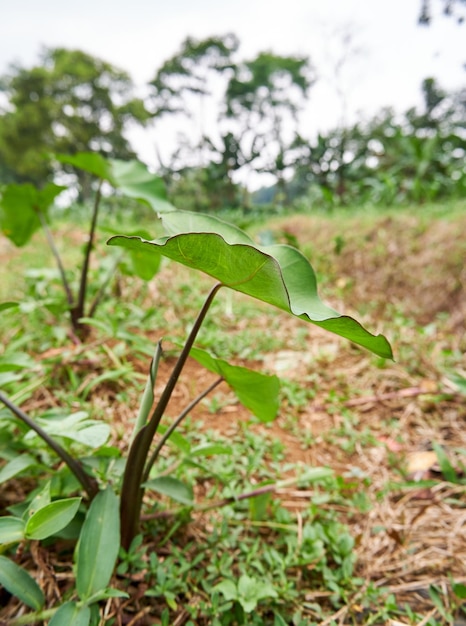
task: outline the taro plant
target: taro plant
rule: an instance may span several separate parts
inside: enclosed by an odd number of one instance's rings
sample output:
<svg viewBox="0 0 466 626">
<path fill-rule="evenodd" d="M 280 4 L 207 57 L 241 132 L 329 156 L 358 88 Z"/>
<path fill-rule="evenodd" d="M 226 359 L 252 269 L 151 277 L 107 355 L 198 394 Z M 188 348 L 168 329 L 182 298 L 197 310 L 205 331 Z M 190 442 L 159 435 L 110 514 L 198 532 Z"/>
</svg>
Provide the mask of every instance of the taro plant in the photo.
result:
<svg viewBox="0 0 466 626">
<path fill-rule="evenodd" d="M 122 544 L 123 554 L 129 554 L 136 538 L 143 530 L 141 526 L 145 503 L 144 493 L 151 491 L 167 494 L 183 504 L 192 505 L 192 494 L 183 483 L 171 476 L 157 475 L 157 461 L 162 448 L 192 408 L 222 381 L 228 383 L 243 404 L 262 421 L 273 420 L 278 410 L 279 378 L 228 363 L 195 346 L 195 342 L 214 299 L 222 288 L 235 290 L 345 338 L 383 358 L 392 358 L 391 347 L 384 336 L 370 334 L 356 319 L 341 315 L 324 304 L 318 297 L 315 274 L 307 259 L 296 249 L 286 245 L 259 246 L 243 231 L 214 217 L 180 211 L 169 211 L 160 215 L 166 235 L 152 241 L 138 236 L 119 235 L 111 237 L 108 243 L 146 258 L 163 256 L 213 277 L 213 283 L 185 341 L 166 384 L 157 398 L 154 393 L 159 363 L 162 356 L 162 344 L 157 344 L 131 441 L 121 473 L 95 472 L 95 460 L 72 458 L 52 436 L 19 409 L 0 392 L 0 400 L 53 449 L 77 480 L 91 504 L 80 532 L 76 556 L 76 592 L 72 599 L 58 609 L 51 623 L 70 624 L 79 616 L 79 624 L 95 624 L 95 603 L 117 592 L 107 587 L 117 558 L 115 550 L 107 550 L 106 538 L 112 536 L 114 545 Z M 200 394 L 169 424 L 162 423 L 167 407 L 189 355 L 218 375 L 216 381 Z M 9 543 L 34 537 L 26 531 L 30 522 L 12 517 L 5 520 L 6 529 L 14 528 L 7 537 Z M 14 594 L 18 591 L 6 561 L 0 561 L 0 576 L 4 585 Z M 53 522 L 56 512 L 48 503 L 41 510 L 50 536 L 57 531 L 59 524 Z M 41 608 L 40 597 L 33 581 L 25 583 L 29 596 L 19 596 L 27 604 L 31 594 L 35 600 L 28 603 L 33 609 Z M 237 589 L 220 589 L 227 597 L 243 599 L 240 583 Z M 69 498 L 50 503 L 67 510 L 75 505 L 76 499 L 69 503 Z M 101 503 L 105 500 L 113 510 L 119 509 L 119 515 L 107 515 Z M 314 469 L 308 479 L 323 477 Z"/>
<path fill-rule="evenodd" d="M 178 378 L 194 345 L 195 340 L 215 296 L 222 287 L 230 288 L 277 307 L 302 319 L 349 339 L 383 357 L 392 358 L 391 348 L 384 336 L 373 336 L 355 320 L 347 316 L 342 316 L 325 305 L 318 297 L 315 274 L 307 259 L 296 249 L 286 245 L 257 246 L 249 236 L 239 229 L 216 218 L 187 212 L 179 211 L 163 214 L 161 219 L 168 236 L 150 242 L 137 237 L 117 236 L 109 239 L 109 245 L 118 245 L 127 249 L 141 252 L 150 249 L 188 267 L 201 271 L 213 277 L 215 282 L 202 307 L 175 365 L 171 376 L 148 420 L 139 420 L 138 429 L 130 448 L 122 483 L 121 504 L 122 544 L 127 549 L 138 530 L 144 490 L 166 435 L 150 454 L 151 446 Z M 228 363 L 212 359 L 197 349 L 192 353 L 204 366 L 220 373 L 220 379 L 227 378 Z M 257 385 L 247 373 L 241 380 L 237 393 L 242 401 L 241 394 Z M 264 388 L 259 394 L 253 393 L 256 410 L 271 397 Z"/>
<path fill-rule="evenodd" d="M 90 263 L 95 243 L 96 232 L 102 200 L 102 187 L 106 182 L 125 196 L 137 199 L 158 211 L 175 210 L 166 200 L 165 187 L 163 181 L 149 172 L 143 164 L 135 160 L 127 162 L 107 159 L 96 153 L 79 153 L 73 156 L 65 155 L 57 155 L 58 160 L 94 175 L 97 180 L 97 187 L 91 214 L 87 242 L 84 249 L 77 288 L 73 288 L 50 224 L 51 208 L 57 196 L 67 188 L 49 182 L 41 190 L 29 183 L 7 185 L 0 191 L 0 229 L 16 246 L 21 247 L 27 244 L 38 229 L 42 228 L 48 245 L 55 259 L 65 296 L 72 329 L 81 338 L 87 333 L 83 318 L 92 318 L 121 260 L 119 257 L 104 275 L 100 286 L 96 286 L 93 301 L 87 306 Z M 125 264 L 125 271 L 130 272 L 146 280 L 151 279 L 158 270 L 159 260 L 154 254 L 149 259 L 139 255 L 132 255 L 130 262 Z M 149 236 L 142 231 L 137 233 L 143 236 Z"/>
</svg>

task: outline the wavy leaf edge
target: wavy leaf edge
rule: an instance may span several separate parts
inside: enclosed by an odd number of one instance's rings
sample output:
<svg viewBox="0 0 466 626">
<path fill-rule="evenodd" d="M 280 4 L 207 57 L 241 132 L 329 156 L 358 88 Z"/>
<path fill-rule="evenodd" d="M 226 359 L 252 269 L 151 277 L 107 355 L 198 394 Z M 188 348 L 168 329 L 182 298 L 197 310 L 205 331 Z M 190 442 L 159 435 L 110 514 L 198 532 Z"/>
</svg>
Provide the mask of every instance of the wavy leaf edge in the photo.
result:
<svg viewBox="0 0 466 626">
<path fill-rule="evenodd" d="M 381 334 L 375 335 L 366 330 L 359 321 L 348 315 L 341 314 L 324 304 L 320 299 L 316 290 L 316 298 L 328 312 L 333 314 L 318 320 L 305 311 L 295 310 L 292 305 L 290 294 L 280 263 L 275 256 L 271 254 L 270 249 L 287 249 L 291 251 L 306 263 L 308 271 L 315 277 L 315 273 L 312 266 L 303 254 L 297 249 L 285 244 L 275 244 L 271 246 L 258 246 L 251 239 L 250 242 L 230 243 L 222 234 L 211 231 L 188 231 L 152 240 L 145 239 L 139 236 L 115 235 L 107 241 L 107 245 L 129 248 L 134 246 L 122 243 L 123 242 L 136 241 L 136 248 L 140 244 L 153 246 L 161 250 L 170 242 L 188 236 L 207 236 L 219 239 L 226 245 L 232 248 L 243 248 L 250 249 L 266 257 L 274 264 L 281 278 L 281 282 L 288 301 L 288 311 L 281 307 L 277 307 L 299 318 L 314 324 L 332 332 L 368 349 L 382 358 L 393 359 L 392 349 L 387 339 Z M 368 346 L 366 342 L 351 338 L 327 326 L 333 321 L 339 321 L 345 323 L 346 319 L 350 325 L 355 325 L 357 330 L 365 336 L 376 340 L 381 344 L 378 348 Z M 243 281 L 229 284 L 222 281 L 223 285 L 232 289 L 240 291 L 239 286 L 248 282 L 249 278 Z M 197 269 L 217 280 L 219 279 L 215 275 L 207 271 Z M 185 263 L 189 268 L 194 266 Z M 242 231 L 233 227 L 241 233 Z M 245 237 L 250 238 L 244 233 Z"/>
</svg>

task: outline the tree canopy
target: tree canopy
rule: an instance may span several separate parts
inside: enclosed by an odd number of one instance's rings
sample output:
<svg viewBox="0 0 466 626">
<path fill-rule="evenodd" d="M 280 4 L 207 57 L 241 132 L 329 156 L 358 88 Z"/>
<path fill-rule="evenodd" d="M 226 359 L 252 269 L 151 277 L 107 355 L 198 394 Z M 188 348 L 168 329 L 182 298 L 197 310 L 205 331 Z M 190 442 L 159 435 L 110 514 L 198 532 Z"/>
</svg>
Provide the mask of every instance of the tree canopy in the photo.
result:
<svg viewBox="0 0 466 626">
<path fill-rule="evenodd" d="M 211 95 L 211 88 L 210 79 L 234 67 L 233 54 L 238 50 L 239 40 L 233 33 L 222 36 L 214 36 L 199 40 L 189 37 L 183 41 L 178 52 L 164 62 L 150 82 L 151 90 L 151 101 L 153 108 L 153 116 L 157 117 L 169 113 L 181 113 L 190 116 L 189 103 L 186 98 L 190 95 L 206 96 Z"/>
<path fill-rule="evenodd" d="M 41 187 L 48 182 L 61 182 L 57 174 L 72 171 L 77 178 L 82 200 L 89 195 L 90 178 L 85 172 L 74 167 L 71 159 L 53 158 L 54 154 L 70 155 L 91 151 L 122 160 L 135 156 L 126 132 L 135 124 L 152 124 L 156 130 L 170 119 L 179 136 L 166 144 L 160 157 L 159 172 L 166 181 L 171 201 L 183 208 L 204 211 L 249 204 L 246 181 L 251 174 L 269 174 L 275 181 L 271 190 L 261 196 L 286 204 L 301 197 L 312 204 L 344 204 L 367 198 L 388 202 L 407 200 L 423 201 L 449 194 L 462 194 L 466 189 L 464 122 L 466 107 L 465 92 L 446 93 L 433 78 L 426 78 L 421 86 L 425 106 L 400 114 L 386 109 L 372 119 L 350 124 L 343 122 L 333 129 L 318 133 L 317 125 L 304 131 L 299 116 L 311 98 L 316 72 L 309 58 L 298 55 L 280 55 L 267 50 L 245 59 L 239 56 L 239 39 L 232 33 L 199 39 L 187 37 L 173 56 L 165 60 L 155 72 L 144 100 L 136 98 L 129 74 L 80 50 L 45 49 L 38 63 L 29 69 L 14 65 L 0 83 L 8 104 L 0 112 L 0 183 L 31 182 Z"/>
<path fill-rule="evenodd" d="M 132 97 L 133 84 L 127 73 L 114 67 L 108 63 L 78 50 L 57 48 L 44 50 L 39 64 L 31 68 L 13 66 L 8 75 L 2 78 L 1 87 L 8 99 L 8 105 L 0 117 L 0 169 L 16 180 L 41 184 L 54 172 L 50 155 L 57 152 L 70 154 L 91 150 L 116 158 L 128 158 L 135 155 L 123 132 L 129 122 L 144 122 L 148 117 L 143 102 Z"/>
<path fill-rule="evenodd" d="M 162 65 L 151 82 L 151 105 L 155 123 L 170 114 L 183 116 L 192 121 L 190 136 L 185 135 L 169 159 L 168 171 L 179 176 L 188 176 L 189 189 L 194 179 L 203 186 L 215 205 L 235 202 L 235 176 L 237 172 L 251 170 L 276 173 L 281 183 L 287 164 L 285 152 L 295 136 L 299 111 L 305 102 L 314 80 L 314 71 L 308 58 L 297 56 L 283 56 L 268 52 L 261 52 L 249 60 L 237 60 L 239 41 L 232 33 L 199 40 L 187 38 L 176 53 Z M 203 122 L 203 108 L 208 105 L 216 113 L 217 125 L 208 129 Z M 194 168 L 204 173 L 195 177 L 189 172 Z M 200 111 L 196 120 L 195 109 Z M 194 107 L 197 98 L 200 106 Z"/>
</svg>

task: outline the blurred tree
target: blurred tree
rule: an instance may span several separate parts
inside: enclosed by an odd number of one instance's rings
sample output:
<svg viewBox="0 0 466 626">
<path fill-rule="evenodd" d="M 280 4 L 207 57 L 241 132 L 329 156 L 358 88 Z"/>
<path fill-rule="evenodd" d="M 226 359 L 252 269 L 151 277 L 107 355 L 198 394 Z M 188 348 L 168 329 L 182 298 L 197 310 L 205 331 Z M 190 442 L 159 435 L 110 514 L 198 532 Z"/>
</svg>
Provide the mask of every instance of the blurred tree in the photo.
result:
<svg viewBox="0 0 466 626">
<path fill-rule="evenodd" d="M 225 96 L 225 117 L 222 123 L 228 126 L 241 155 L 236 161 L 237 166 L 254 165 L 255 171 L 271 173 L 277 178 L 277 187 L 282 196 L 286 199 L 286 172 L 292 165 L 288 157 L 289 150 L 297 134 L 298 115 L 304 103 L 310 88 L 314 81 L 314 73 L 308 57 L 282 56 L 263 51 L 251 60 L 237 65 L 234 74 L 228 84 Z"/>
<path fill-rule="evenodd" d="M 186 116 L 192 117 L 190 96 L 195 95 L 202 97 L 212 95 L 212 80 L 217 80 L 220 75 L 234 67 L 232 58 L 239 45 L 239 41 L 234 34 L 229 33 L 223 36 L 214 36 L 199 40 L 189 37 L 184 40 L 179 51 L 165 62 L 156 73 L 154 79 L 149 83 L 152 89 L 151 95 L 152 113 L 153 117 L 159 117 L 167 113 L 181 113 Z"/>
<path fill-rule="evenodd" d="M 128 123 L 144 123 L 148 116 L 142 101 L 131 97 L 132 82 L 126 73 L 99 59 L 80 51 L 59 48 L 45 50 L 38 65 L 29 69 L 13 66 L 9 75 L 1 77 L 0 86 L 9 101 L 0 116 L 0 172 L 19 182 L 31 182 L 40 185 L 54 172 L 50 154 L 57 152 L 72 154 L 81 151 L 96 151 L 111 157 L 128 158 L 135 155 L 123 133 Z M 88 185 L 86 174 L 76 171 L 84 196 Z"/>
<path fill-rule="evenodd" d="M 172 203 L 181 208 L 197 211 L 205 211 L 221 209 L 234 206 L 240 201 L 241 187 L 232 181 L 232 171 L 238 168 L 239 149 L 234 138 L 231 134 L 227 134 L 214 141 L 205 135 L 202 141 L 202 150 L 206 157 L 206 165 L 189 165 L 189 155 L 193 148 L 188 139 L 181 140 L 177 148 L 170 157 L 169 165 L 162 165 L 162 174 L 167 185 L 167 189 Z"/>
<path fill-rule="evenodd" d="M 250 61 L 238 63 L 234 58 L 239 46 L 238 38 L 231 33 L 223 36 L 215 36 L 200 40 L 187 38 L 177 53 L 163 64 L 151 82 L 152 92 L 151 96 L 152 112 L 155 120 L 167 114 L 179 115 L 192 120 L 189 136 L 184 134 L 178 148 L 168 159 L 170 165 L 164 167 L 166 174 L 189 175 L 189 185 L 202 181 L 202 194 L 210 192 L 215 207 L 231 203 L 237 195 L 236 173 L 254 165 L 255 171 L 270 172 L 277 177 L 279 187 L 284 187 L 285 172 L 289 166 L 286 153 L 295 133 L 298 113 L 313 79 L 313 73 L 307 58 L 278 56 L 271 53 L 262 53 Z M 193 177 L 193 170 L 196 166 L 205 173 Z M 208 131 L 205 120 L 211 121 Z M 218 125 L 211 124 L 216 118 Z"/>
<path fill-rule="evenodd" d="M 214 36 L 201 40 L 188 37 L 175 55 L 163 63 L 150 83 L 152 115 L 155 121 L 168 114 L 181 116 L 190 121 L 189 134 L 181 133 L 176 150 L 168 157 L 158 156 L 170 190 L 185 204 L 189 202 L 198 210 L 206 208 L 206 198 L 211 197 L 211 208 L 218 208 L 233 201 L 236 193 L 236 188 L 231 178 L 232 164 L 237 162 L 238 156 L 237 146 L 229 133 L 222 134 L 217 130 L 208 135 L 204 126 L 207 117 L 219 117 L 219 107 L 228 77 L 234 70 L 235 65 L 233 57 L 239 46 L 239 41 L 233 33 L 220 36 Z M 192 196 L 191 200 L 182 197 L 185 193 Z"/>
<path fill-rule="evenodd" d="M 430 77 L 423 80 L 421 85 L 421 89 L 424 101 L 424 110 L 421 114 L 424 118 L 424 124 L 436 127 L 438 118 L 436 114 L 439 110 L 441 103 L 445 101 L 447 94 L 439 86 L 435 79 Z"/>
<path fill-rule="evenodd" d="M 354 200 L 354 185 L 365 178 L 370 173 L 370 168 L 367 162 L 370 152 L 368 145 L 369 138 L 362 127 L 357 124 L 343 128 L 340 126 L 326 133 L 319 133 L 315 140 L 308 141 L 298 136 L 293 145 L 293 149 L 296 153 L 295 160 L 295 175 L 290 186 L 293 194 L 300 194 L 312 187 L 314 192 L 318 189 L 326 203 L 335 204 L 346 204 Z"/>
<path fill-rule="evenodd" d="M 206 190 L 212 199 L 212 206 L 214 209 L 234 206 L 239 200 L 239 186 L 234 181 L 234 172 L 240 169 L 244 164 L 240 147 L 236 139 L 232 133 L 228 132 L 219 136 L 215 142 L 210 137 L 204 137 L 204 141 L 205 151 L 208 156 L 208 166 L 205 167 L 208 174 L 206 181 Z"/>
<path fill-rule="evenodd" d="M 309 202 L 326 206 L 368 201 L 373 203 L 390 204 L 405 202 L 422 202 L 450 196 L 463 197 L 466 191 L 466 95 L 464 91 L 451 94 L 445 93 L 433 78 L 426 78 L 421 87 L 424 98 L 423 106 L 419 109 L 413 108 L 397 116 L 389 108 L 364 124 L 341 127 L 320 135 L 312 142 L 298 136 L 293 146 L 296 169 L 290 188 L 293 194 L 306 196 Z"/>
</svg>

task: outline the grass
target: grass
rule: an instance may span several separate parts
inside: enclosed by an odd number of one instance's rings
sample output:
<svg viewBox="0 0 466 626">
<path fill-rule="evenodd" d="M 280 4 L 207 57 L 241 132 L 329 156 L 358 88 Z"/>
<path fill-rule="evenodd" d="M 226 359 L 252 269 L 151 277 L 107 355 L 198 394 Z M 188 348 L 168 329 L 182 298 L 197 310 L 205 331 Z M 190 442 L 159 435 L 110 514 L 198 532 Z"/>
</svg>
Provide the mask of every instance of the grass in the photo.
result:
<svg viewBox="0 0 466 626">
<path fill-rule="evenodd" d="M 193 411 L 165 452 L 156 470 L 162 475 L 171 471 L 191 486 L 197 503 L 193 510 L 152 493 L 146 512 L 149 532 L 122 555 L 114 585 L 128 592 L 131 600 L 113 599 L 104 608 L 107 624 L 236 625 L 382 624 L 396 621 L 406 624 L 447 624 L 465 617 L 464 596 L 465 404 L 453 377 L 465 375 L 465 259 L 466 206 L 463 202 L 451 207 L 353 211 L 274 218 L 266 226 L 277 240 L 292 236 L 317 269 L 323 298 L 341 311 L 357 315 L 367 327 L 387 334 L 395 350 L 395 363 L 386 363 L 317 330 L 304 327 L 237 294 L 224 294 L 214 305 L 223 322 L 220 329 L 208 320 L 199 342 L 220 357 L 281 374 L 283 403 L 277 420 L 269 425 L 257 424 L 224 387 Z M 102 305 L 87 345 L 74 346 L 56 315 L 59 290 L 49 277 L 24 281 L 25 270 L 48 261 L 40 235 L 30 249 L 0 248 L 7 278 L 0 286 L 0 300 L 19 298 L 24 289 L 30 293 L 20 315 L 9 313 L 0 335 L 0 377 L 2 388 L 34 416 L 51 411 L 86 411 L 89 417 L 109 424 L 112 436 L 106 447 L 107 461 L 94 469 L 107 477 L 118 470 L 121 449 L 127 445 L 155 340 L 165 337 L 165 358 L 160 367 L 160 378 L 166 377 L 177 340 L 190 325 L 199 289 L 205 293 L 211 281 L 168 264 L 149 286 L 121 276 L 118 282 L 119 302 L 112 293 Z M 51 604 L 70 593 L 71 557 L 64 538 L 59 551 L 50 546 L 27 547 L 16 558 L 40 579 Z M 32 450 L 40 466 L 1 485 L 0 502 L 3 512 L 20 503 L 28 491 L 43 480 L 53 460 L 39 444 Z M 0 412 L 0 456 L 5 459 L 30 448 L 27 435 L 2 408 Z M 191 361 L 167 412 L 174 417 L 189 397 L 211 382 L 211 376 Z M 62 246 L 72 264 L 81 244 L 76 227 L 60 224 Z M 64 470 L 53 478 L 53 493 L 72 493 L 76 486 Z M 3 592 L 0 616 L 7 623 L 19 614 L 17 604 Z M 279 480 L 283 485 L 256 498 L 239 498 L 243 494 Z M 318 480 L 306 480 L 306 468 L 328 467 L 334 472 Z M 46 308 L 33 305 L 38 291 L 49 300 Z M 2 372 L 2 363 L 16 359 L 16 369 Z M 441 455 L 425 456 L 439 445 L 448 461 Z"/>
</svg>

